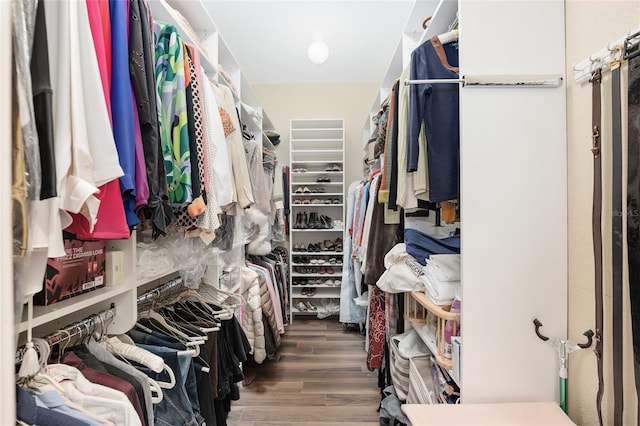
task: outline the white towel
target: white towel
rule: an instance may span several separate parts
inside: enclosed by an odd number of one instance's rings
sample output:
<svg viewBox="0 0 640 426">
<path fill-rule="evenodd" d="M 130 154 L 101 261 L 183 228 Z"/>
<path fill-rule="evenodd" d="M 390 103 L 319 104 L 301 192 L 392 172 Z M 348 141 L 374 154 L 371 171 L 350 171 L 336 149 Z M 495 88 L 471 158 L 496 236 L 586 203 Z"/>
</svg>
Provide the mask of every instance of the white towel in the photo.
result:
<svg viewBox="0 0 640 426">
<path fill-rule="evenodd" d="M 460 254 L 440 254 L 438 255 L 431 255 L 429 259 L 426 260 L 428 269 L 429 267 L 437 279 L 441 281 L 460 281 L 461 277 L 460 268 L 461 270 Z"/>
<path fill-rule="evenodd" d="M 425 288 L 427 296 L 437 305 L 451 305 L 457 292 L 460 290 L 460 281 L 440 281 L 435 276 L 432 269 L 428 267 L 423 267 L 425 274 L 421 276 L 421 278 Z"/>
</svg>

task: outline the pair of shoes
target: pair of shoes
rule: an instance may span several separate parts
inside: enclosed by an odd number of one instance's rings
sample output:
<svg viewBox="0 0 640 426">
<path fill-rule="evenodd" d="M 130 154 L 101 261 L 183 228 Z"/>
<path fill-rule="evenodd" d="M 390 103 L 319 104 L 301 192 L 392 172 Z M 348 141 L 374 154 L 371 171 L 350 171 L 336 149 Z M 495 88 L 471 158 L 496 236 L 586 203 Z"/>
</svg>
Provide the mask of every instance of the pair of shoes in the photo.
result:
<svg viewBox="0 0 640 426">
<path fill-rule="evenodd" d="M 309 227 L 310 227 L 308 221 L 308 217 L 306 212 L 298 212 L 296 216 L 296 219 L 293 227 L 296 229 L 305 229 Z"/>
<path fill-rule="evenodd" d="M 292 172 L 295 173 L 300 173 L 307 172 L 307 169 L 305 168 L 296 168 L 292 169 Z"/>
<path fill-rule="evenodd" d="M 325 176 L 321 176 L 316 179 L 317 184 L 318 183 L 327 183 L 331 182 L 331 179 Z"/>
<path fill-rule="evenodd" d="M 308 311 L 308 309 L 306 305 L 303 301 L 298 301 L 295 306 L 298 310 L 299 311 L 304 312 Z"/>
<path fill-rule="evenodd" d="M 307 248 L 305 244 L 296 244 L 298 243 L 294 244 L 294 251 L 299 252 L 306 252 L 307 250 Z"/>
<path fill-rule="evenodd" d="M 312 202 L 308 199 L 304 199 L 303 201 L 302 199 L 302 204 L 309 204 Z"/>
<path fill-rule="evenodd" d="M 298 199 L 297 199 L 293 201 L 293 204 L 302 204 L 302 200 Z"/>
<path fill-rule="evenodd" d="M 325 268 L 326 267 L 321 267 L 318 271 L 319 274 L 333 274 L 334 272 L 333 268 L 329 267 Z"/>
<path fill-rule="evenodd" d="M 313 199 L 312 201 L 311 199 L 311 204 L 323 204 L 323 201 L 319 199 Z"/>
<path fill-rule="evenodd" d="M 341 201 L 337 198 L 336 198 L 332 200 L 332 203 L 335 204 L 341 204 Z"/>
<path fill-rule="evenodd" d="M 325 262 L 325 260 L 320 258 L 312 258 L 310 261 L 311 264 L 324 264 Z"/>
<path fill-rule="evenodd" d="M 332 204 L 332 200 L 330 199 L 326 199 L 325 201 L 324 199 L 324 204 Z"/>
<path fill-rule="evenodd" d="M 301 295 L 311 297 L 315 295 L 316 294 L 316 290 L 313 288 L 303 288 L 301 291 Z"/>
<path fill-rule="evenodd" d="M 329 172 L 330 171 L 338 172 L 342 171 L 341 168 L 336 164 L 332 164 L 334 165 L 330 165 L 325 168 L 325 171 Z"/>
<path fill-rule="evenodd" d="M 311 190 L 307 187 L 299 187 L 293 192 L 298 193 L 311 193 Z"/>
</svg>

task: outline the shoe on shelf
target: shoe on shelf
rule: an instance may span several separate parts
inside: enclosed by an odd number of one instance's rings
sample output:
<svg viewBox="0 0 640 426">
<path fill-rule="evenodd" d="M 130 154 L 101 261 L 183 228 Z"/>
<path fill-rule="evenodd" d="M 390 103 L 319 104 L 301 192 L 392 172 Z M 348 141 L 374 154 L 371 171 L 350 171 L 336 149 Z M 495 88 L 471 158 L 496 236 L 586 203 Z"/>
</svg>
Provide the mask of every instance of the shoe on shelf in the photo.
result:
<svg viewBox="0 0 640 426">
<path fill-rule="evenodd" d="M 315 296 L 316 292 L 315 288 L 309 288 L 306 295 L 307 297 L 311 297 Z"/>
<path fill-rule="evenodd" d="M 307 187 L 303 187 L 302 189 L 302 193 L 309 193 L 312 191 Z"/>
<path fill-rule="evenodd" d="M 305 301 L 305 305 L 308 310 L 311 311 L 317 311 L 317 309 L 315 305 L 314 305 L 309 301 Z"/>
<path fill-rule="evenodd" d="M 330 199 L 325 199 L 324 202 L 324 204 L 332 204 L 332 200 Z"/>
<path fill-rule="evenodd" d="M 337 287 L 341 286 L 341 280 L 337 279 L 334 282 L 333 286 Z"/>
<path fill-rule="evenodd" d="M 321 267 L 318 271 L 319 274 L 325 274 L 327 271 L 328 270 L 324 267 Z"/>
<path fill-rule="evenodd" d="M 340 199 L 336 198 L 335 197 L 332 201 L 333 204 L 341 204 L 341 203 Z"/>
<path fill-rule="evenodd" d="M 335 271 L 334 271 L 332 267 L 327 267 L 325 270 L 326 273 L 329 274 L 334 274 Z"/>
<path fill-rule="evenodd" d="M 311 204 L 323 204 L 322 200 L 318 199 L 313 199 L 311 202 Z"/>
<path fill-rule="evenodd" d="M 294 192 L 299 194 L 304 192 L 304 189 L 302 187 L 298 187 Z"/>
<path fill-rule="evenodd" d="M 332 286 L 334 285 L 334 281 L 332 280 L 327 280 L 323 283 L 328 286 Z"/>
<path fill-rule="evenodd" d="M 308 199 L 304 199 L 303 201 L 302 199 L 302 204 L 307 204 L 307 205 L 311 203 L 312 202 Z"/>
<path fill-rule="evenodd" d="M 326 192 L 325 188 L 318 188 L 317 191 L 317 193 L 324 193 Z"/>
<path fill-rule="evenodd" d="M 337 261 L 335 257 L 331 257 L 329 260 L 329 263 L 333 265 L 337 264 Z"/>
<path fill-rule="evenodd" d="M 333 164 L 331 168 L 331 171 L 338 172 L 342 171 L 342 170 L 337 164 Z"/>
<path fill-rule="evenodd" d="M 297 199 L 293 201 L 293 204 L 303 204 L 302 200 L 298 199 Z"/>
<path fill-rule="evenodd" d="M 298 311 L 305 312 L 309 310 L 303 301 L 298 301 L 296 305 L 295 305 L 298 310 Z"/>
</svg>

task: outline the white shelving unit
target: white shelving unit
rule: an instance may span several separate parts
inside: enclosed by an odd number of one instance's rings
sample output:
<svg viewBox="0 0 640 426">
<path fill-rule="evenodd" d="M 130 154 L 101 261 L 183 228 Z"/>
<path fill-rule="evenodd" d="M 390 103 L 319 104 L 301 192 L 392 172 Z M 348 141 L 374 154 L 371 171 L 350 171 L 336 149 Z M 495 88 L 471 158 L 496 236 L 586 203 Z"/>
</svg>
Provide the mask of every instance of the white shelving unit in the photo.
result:
<svg viewBox="0 0 640 426">
<path fill-rule="evenodd" d="M 233 95 L 247 130 L 267 147 L 273 148 L 264 132 L 276 130 L 273 125 L 220 34 L 203 1 L 151 0 L 149 4 L 154 19 L 164 21 L 175 26 L 185 41 L 193 43 L 200 49 L 202 65 L 208 78 L 233 88 Z M 113 286 L 107 274 L 105 287 L 47 306 L 34 306 L 33 335 L 37 337 L 49 334 L 63 327 L 115 305 L 116 315 L 106 331 L 111 334 L 124 333 L 133 327 L 137 318 L 137 296 L 178 276 L 178 271 L 170 270 L 160 276 L 138 280 L 136 272 L 137 258 L 136 231 L 129 240 L 106 241 L 106 250 L 119 250 L 124 253 L 123 273 L 124 279 L 121 284 Z M 26 306 L 21 321 L 13 323 L 13 289 L 12 249 L 10 238 L 6 238 L 0 248 L 1 262 L 0 274 L 7 285 L 1 286 L 0 298 L 3 304 L 0 310 L 2 343 L 0 351 L 2 384 L 0 388 L 3 396 L 0 406 L 0 425 L 15 423 L 14 370 L 16 340 L 20 345 L 24 340 L 27 328 Z M 5 144 L 3 149 L 5 166 L 0 168 L 7 178 L 1 180 L 4 189 L 5 199 L 0 210 L 0 224 L 5 235 L 11 235 L 11 144 Z M 11 54 L 11 36 L 0 37 L 3 55 L 0 85 L 4 94 L 10 94 L 11 60 L 6 60 Z M 11 140 L 11 113 L 10 96 L 5 95 L 0 103 L 0 121 L 4 139 Z M 0 2 L 0 19 L 4 35 L 10 34 L 12 26 L 9 2 Z M 207 277 L 217 277 L 216 267 L 207 271 Z M 230 80 L 225 80 L 220 68 L 225 71 Z M 42 281 L 43 277 L 35 275 L 34 279 Z M 180 15 L 189 22 L 189 29 Z"/>
<path fill-rule="evenodd" d="M 541 318 L 550 335 L 567 336 L 567 266 L 566 93 L 564 88 L 476 87 L 460 87 L 460 198 L 463 228 L 461 237 L 462 271 L 461 356 L 463 383 L 461 394 L 463 403 L 532 401 L 557 401 L 557 363 L 533 333 L 532 318 Z M 400 38 L 389 67 L 363 127 L 364 151 L 374 126 L 372 121 L 402 70 L 409 65 L 411 52 L 432 37 L 446 32 L 457 17 L 460 28 L 459 51 L 459 76 L 500 76 L 513 79 L 526 75 L 564 75 L 565 68 L 564 35 L 564 3 L 560 1 L 498 2 L 483 0 L 418 0 Z M 507 196 L 510 207 L 500 215 L 498 232 L 494 206 L 500 205 Z M 428 347 L 434 348 L 434 336 L 418 331 Z M 500 49 L 486 49 L 496 39 L 501 39 Z M 535 24 L 538 20 L 545 22 L 544 37 Z M 499 381 L 495 380 L 496 371 L 509 371 Z M 426 31 L 421 26 L 426 16 L 432 16 Z M 552 205 L 558 208 L 539 211 L 538 205 Z M 539 129 L 544 129 L 544 138 L 538 138 Z M 516 32 L 517 38 L 501 37 Z M 504 56 L 505 50 L 514 54 Z"/>
<path fill-rule="evenodd" d="M 338 240 L 341 245 L 344 228 L 344 121 L 340 119 L 292 119 L 290 123 L 291 211 L 290 250 L 291 254 L 290 313 L 292 318 L 296 315 L 316 315 L 317 311 L 304 306 L 306 302 L 321 310 L 321 303 L 330 301 L 339 307 L 340 285 L 325 285 L 329 280 L 332 284 L 341 279 L 343 260 L 343 253 L 341 249 L 336 249 Z M 313 294 L 303 294 L 303 289 L 311 289 Z M 309 251 L 310 246 L 320 251 Z M 325 217 L 331 218 L 331 223 L 324 220 Z M 333 273 L 326 273 L 328 267 Z M 319 259 L 325 263 L 315 263 Z M 326 241 L 330 247 L 324 247 Z M 333 259 L 334 264 L 328 263 Z"/>
</svg>

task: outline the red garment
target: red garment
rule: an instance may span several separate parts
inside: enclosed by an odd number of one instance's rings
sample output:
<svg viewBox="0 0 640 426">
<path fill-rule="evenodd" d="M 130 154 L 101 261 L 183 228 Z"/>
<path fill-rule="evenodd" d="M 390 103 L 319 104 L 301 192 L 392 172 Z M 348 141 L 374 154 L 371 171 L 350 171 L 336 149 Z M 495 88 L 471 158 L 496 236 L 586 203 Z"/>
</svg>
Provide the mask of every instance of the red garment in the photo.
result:
<svg viewBox="0 0 640 426">
<path fill-rule="evenodd" d="M 97 221 L 92 232 L 89 231 L 89 222 L 81 214 L 72 214 L 73 222 L 66 230 L 75 234 L 78 239 L 129 239 L 130 231 L 126 221 L 119 181 L 116 179 L 99 187 L 100 192 L 95 196 L 101 200 L 97 215 Z M 111 110 L 110 87 L 112 62 L 111 53 L 111 32 L 108 0 L 86 0 L 93 41 L 100 71 L 103 92 L 110 120 L 111 120 Z M 92 159 L 97 162 L 101 159 Z"/>
<path fill-rule="evenodd" d="M 384 354 L 384 350 L 386 331 L 385 300 L 385 293 L 374 285 L 369 287 L 371 294 L 369 313 L 369 331 L 368 329 L 369 344 L 366 362 L 369 372 L 381 367 Z"/>
<path fill-rule="evenodd" d="M 62 363 L 78 369 L 86 379 L 93 383 L 105 386 L 119 391 L 125 394 L 127 398 L 131 403 L 140 419 L 142 425 L 145 424 L 141 403 L 138 397 L 134 387 L 131 383 L 107 373 L 102 372 L 88 367 L 85 364 L 79 357 L 72 352 L 68 352 L 63 358 Z"/>
</svg>

